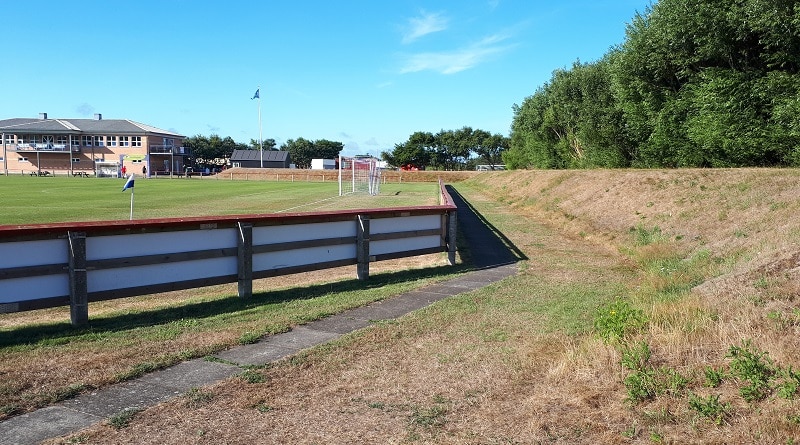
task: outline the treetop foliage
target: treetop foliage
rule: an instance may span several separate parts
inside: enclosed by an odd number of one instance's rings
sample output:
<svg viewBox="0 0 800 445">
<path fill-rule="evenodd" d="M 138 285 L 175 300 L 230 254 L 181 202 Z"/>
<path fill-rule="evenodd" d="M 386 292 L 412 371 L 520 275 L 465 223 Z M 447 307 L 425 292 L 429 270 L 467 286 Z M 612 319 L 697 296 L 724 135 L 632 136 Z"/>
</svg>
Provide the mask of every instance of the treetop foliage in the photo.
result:
<svg viewBox="0 0 800 445">
<path fill-rule="evenodd" d="M 381 158 L 392 166 L 406 168 L 448 170 L 459 170 L 470 169 L 474 164 L 482 162 L 491 165 L 502 164 L 502 152 L 509 147 L 509 139 L 499 134 L 492 134 L 486 131 L 465 126 L 457 130 L 442 130 L 435 134 L 428 132 L 414 132 L 405 143 L 397 144 L 392 152 L 382 152 Z"/>
<path fill-rule="evenodd" d="M 556 70 L 548 83 L 514 107 L 510 147 L 502 158 L 512 168 L 669 167 L 800 166 L 800 0 L 660 0 L 641 14 L 637 13 L 627 27 L 625 41 L 608 52 L 601 60 L 591 63 L 575 62 L 571 68 Z"/>
</svg>

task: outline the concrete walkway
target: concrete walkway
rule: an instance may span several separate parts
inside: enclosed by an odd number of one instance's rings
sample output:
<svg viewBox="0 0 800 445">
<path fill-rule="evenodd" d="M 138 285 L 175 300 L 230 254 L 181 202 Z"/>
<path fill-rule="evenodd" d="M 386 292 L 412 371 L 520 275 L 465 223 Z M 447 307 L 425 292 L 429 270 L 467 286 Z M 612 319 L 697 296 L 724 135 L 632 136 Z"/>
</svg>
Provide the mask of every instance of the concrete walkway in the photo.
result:
<svg viewBox="0 0 800 445">
<path fill-rule="evenodd" d="M 514 263 L 523 257 L 484 220 L 451 187 L 450 192 L 458 207 L 459 236 L 463 237 L 460 244 L 470 246 L 470 256 L 476 269 L 459 277 L 297 327 L 288 332 L 268 337 L 258 343 L 235 347 L 214 355 L 219 361 L 195 359 L 144 376 L 140 378 L 105 388 L 29 413 L 12 418 L 0 423 L 0 444 L 27 445 L 74 432 L 105 420 L 126 409 L 141 409 L 180 396 L 193 388 L 214 383 L 243 372 L 243 366 L 266 364 L 295 354 L 300 350 L 328 342 L 350 332 L 369 326 L 376 321 L 394 319 L 448 297 L 480 288 L 515 274 L 518 268 Z"/>
</svg>

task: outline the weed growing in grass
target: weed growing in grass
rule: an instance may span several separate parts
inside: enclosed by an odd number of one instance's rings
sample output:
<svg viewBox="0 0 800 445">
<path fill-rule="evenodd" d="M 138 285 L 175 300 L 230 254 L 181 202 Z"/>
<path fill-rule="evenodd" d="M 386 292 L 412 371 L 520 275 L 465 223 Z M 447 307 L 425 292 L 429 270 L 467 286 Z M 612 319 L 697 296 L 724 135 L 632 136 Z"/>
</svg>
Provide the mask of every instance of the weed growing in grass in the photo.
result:
<svg viewBox="0 0 800 445">
<path fill-rule="evenodd" d="M 246 369 L 241 375 L 240 373 L 240 378 L 248 383 L 253 384 L 264 383 L 266 379 L 263 373 L 250 369 Z"/>
<path fill-rule="evenodd" d="M 720 395 L 710 395 L 706 398 L 703 398 L 693 393 L 690 393 L 689 398 L 689 407 L 700 415 L 712 421 L 717 425 L 721 425 L 724 420 L 730 415 L 732 409 L 730 402 L 720 402 Z"/>
<path fill-rule="evenodd" d="M 189 390 L 185 395 L 186 406 L 190 408 L 196 408 L 209 402 L 214 398 L 214 393 L 198 388 L 194 387 Z"/>
<path fill-rule="evenodd" d="M 720 386 L 722 382 L 724 375 L 722 368 L 716 368 L 709 366 L 707 366 L 704 371 L 705 381 L 704 383 L 706 387 L 716 388 Z"/>
<path fill-rule="evenodd" d="M 259 402 L 253 406 L 255 409 L 261 413 L 266 413 L 271 411 L 275 408 L 273 408 L 264 402 Z"/>
<path fill-rule="evenodd" d="M 651 357 L 651 352 L 649 346 L 646 342 L 642 341 L 632 346 L 624 346 L 622 351 L 621 364 L 626 368 L 630 370 L 637 371 L 644 369 Z"/>
<path fill-rule="evenodd" d="M 631 403 L 636 404 L 648 400 L 653 400 L 658 393 L 658 386 L 656 378 L 656 372 L 651 368 L 646 368 L 635 371 L 625 378 L 623 382 L 627 391 L 627 400 Z"/>
<path fill-rule="evenodd" d="M 122 429 L 128 426 L 136 414 L 137 414 L 143 410 L 142 408 L 135 407 L 131 408 L 127 408 L 112 416 L 108 419 L 108 423 L 117 430 Z"/>
<path fill-rule="evenodd" d="M 747 402 L 752 402 L 762 400 L 770 394 L 771 390 L 770 383 L 776 372 L 776 368 L 766 352 L 761 352 L 754 349 L 749 341 L 745 341 L 741 347 L 737 346 L 730 346 L 727 357 L 732 359 L 730 365 L 731 375 L 748 383 L 740 389 L 740 393 Z"/>
<path fill-rule="evenodd" d="M 789 400 L 794 400 L 795 396 L 800 388 L 800 372 L 793 370 L 791 366 L 786 369 L 780 370 L 779 374 L 783 380 L 775 386 L 779 397 Z"/>
<path fill-rule="evenodd" d="M 645 228 L 642 224 L 638 224 L 637 226 L 630 229 L 630 231 L 634 236 L 635 244 L 639 246 L 646 246 L 661 241 L 665 240 L 665 236 L 663 235 L 661 230 L 657 225 L 650 229 Z"/>
<path fill-rule="evenodd" d="M 240 335 L 238 342 L 241 345 L 253 344 L 258 342 L 262 335 L 256 332 L 252 332 L 248 331 Z"/>
<path fill-rule="evenodd" d="M 435 395 L 433 399 L 433 405 L 429 406 L 413 406 L 411 414 L 409 417 L 409 425 L 408 440 L 417 440 L 420 436 L 418 429 L 421 428 L 429 434 L 435 434 L 437 430 L 443 427 L 446 423 L 446 417 L 449 401 L 440 395 Z"/>
<path fill-rule="evenodd" d="M 596 332 L 606 343 L 621 342 L 629 335 L 636 333 L 644 327 L 647 321 L 642 310 L 635 309 L 626 301 L 618 298 L 610 303 L 600 307 L 595 316 L 593 324 Z"/>
</svg>

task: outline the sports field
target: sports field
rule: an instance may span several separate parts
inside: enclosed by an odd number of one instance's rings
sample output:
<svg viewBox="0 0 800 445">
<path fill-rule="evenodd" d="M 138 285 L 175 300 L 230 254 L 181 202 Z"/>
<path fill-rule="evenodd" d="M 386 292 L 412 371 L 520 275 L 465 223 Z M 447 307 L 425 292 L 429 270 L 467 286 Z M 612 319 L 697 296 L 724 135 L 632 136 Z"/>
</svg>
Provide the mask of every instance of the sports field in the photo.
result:
<svg viewBox="0 0 800 445">
<path fill-rule="evenodd" d="M 336 181 L 316 182 L 209 180 L 173 178 L 148 179 L 136 177 L 134 189 L 134 219 L 290 212 L 306 212 L 363 208 L 438 205 L 438 187 L 436 183 L 393 183 L 381 185 L 381 192 L 378 196 L 358 195 L 338 196 L 338 185 Z M 32 224 L 58 222 L 113 220 L 126 220 L 130 218 L 131 189 L 121 192 L 126 180 L 117 178 L 31 177 L 26 176 L 0 176 L 0 225 Z"/>
</svg>

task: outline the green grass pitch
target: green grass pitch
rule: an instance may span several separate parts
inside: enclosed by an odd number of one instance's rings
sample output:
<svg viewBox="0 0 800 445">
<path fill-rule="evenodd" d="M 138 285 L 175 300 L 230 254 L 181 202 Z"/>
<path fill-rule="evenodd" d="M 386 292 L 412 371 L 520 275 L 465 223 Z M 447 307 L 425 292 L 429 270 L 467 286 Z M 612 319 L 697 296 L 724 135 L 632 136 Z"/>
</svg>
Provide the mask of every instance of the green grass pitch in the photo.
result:
<svg viewBox="0 0 800 445">
<path fill-rule="evenodd" d="M 416 183 L 382 184 L 380 196 L 355 195 L 339 197 L 337 182 L 244 181 L 205 179 L 147 179 L 137 176 L 135 180 L 133 218 L 137 219 L 289 212 L 310 212 L 324 210 L 431 205 L 437 205 L 438 189 L 435 183 Z M 131 189 L 122 192 L 125 179 L 112 178 L 34 177 L 16 176 L 0 176 L 0 225 L 7 225 L 114 220 L 129 220 Z"/>
</svg>

